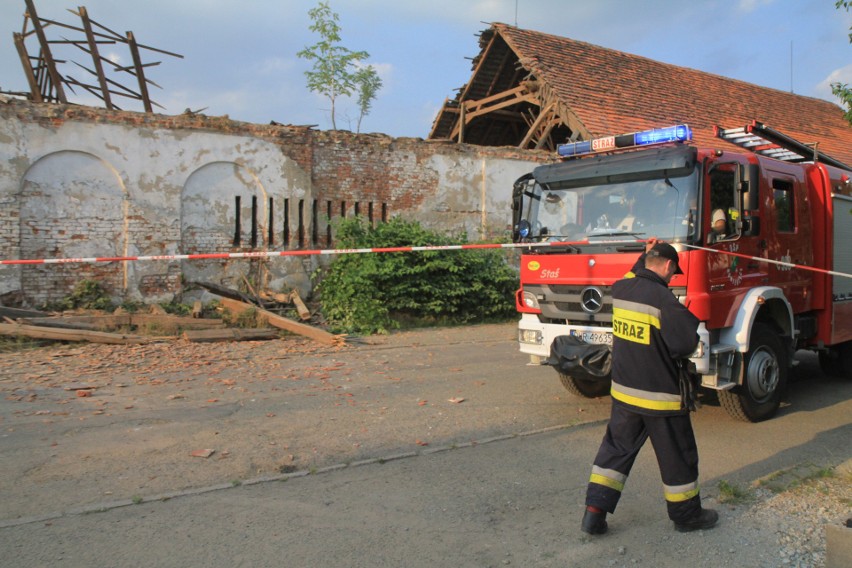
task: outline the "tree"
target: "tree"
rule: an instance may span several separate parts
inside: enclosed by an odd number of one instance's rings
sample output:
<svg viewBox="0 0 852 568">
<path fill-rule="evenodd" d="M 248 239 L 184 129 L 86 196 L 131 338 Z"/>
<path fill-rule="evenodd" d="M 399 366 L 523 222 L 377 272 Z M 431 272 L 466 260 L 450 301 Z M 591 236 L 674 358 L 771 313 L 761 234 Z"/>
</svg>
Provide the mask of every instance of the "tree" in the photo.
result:
<svg viewBox="0 0 852 568">
<path fill-rule="evenodd" d="M 847 110 L 844 116 L 852 125 L 852 88 L 850 88 L 848 84 L 838 82 L 831 84 L 833 94 L 839 98 Z M 852 5 L 852 1 L 848 0 L 836 0 L 836 7 L 838 9 L 843 8 L 848 11 Z M 850 31 L 849 38 L 850 43 L 852 43 L 852 31 Z"/>
<path fill-rule="evenodd" d="M 374 99 L 381 82 L 372 66 L 364 67 L 358 65 L 370 56 L 366 51 L 353 51 L 341 45 L 339 18 L 338 14 L 332 11 L 328 2 L 322 0 L 317 6 L 307 12 L 313 24 L 308 29 L 320 35 L 320 41 L 299 51 L 296 56 L 313 62 L 313 69 L 305 72 L 310 90 L 328 98 L 331 104 L 331 115 L 332 129 L 337 131 L 336 120 L 336 105 L 339 98 L 351 96 L 357 88 L 359 92 L 359 105 L 361 109 L 361 115 L 358 122 L 360 128 L 360 119 L 369 112 L 370 103 Z M 363 70 L 372 70 L 372 74 Z"/>
<path fill-rule="evenodd" d="M 355 80 L 358 90 L 358 97 L 359 115 L 356 132 L 360 132 L 360 128 L 363 117 L 369 114 L 373 100 L 382 86 L 382 82 L 378 74 L 373 66 L 359 68 L 355 75 Z"/>
</svg>

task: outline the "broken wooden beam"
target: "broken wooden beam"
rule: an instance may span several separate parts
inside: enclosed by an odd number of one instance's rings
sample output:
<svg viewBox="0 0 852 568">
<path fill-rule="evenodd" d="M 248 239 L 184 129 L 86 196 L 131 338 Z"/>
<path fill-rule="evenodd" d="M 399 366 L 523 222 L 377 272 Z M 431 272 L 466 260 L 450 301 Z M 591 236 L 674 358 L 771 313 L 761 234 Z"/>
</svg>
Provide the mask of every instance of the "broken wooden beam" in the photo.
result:
<svg viewBox="0 0 852 568">
<path fill-rule="evenodd" d="M 325 331 L 278 315 L 251 304 L 227 298 L 222 298 L 221 305 L 230 310 L 232 313 L 237 314 L 253 309 L 267 320 L 270 325 L 294 333 L 308 337 L 326 344 L 337 344 L 341 342 L 342 338 Z"/>
<path fill-rule="evenodd" d="M 101 331 L 108 329 L 120 328 L 131 324 L 130 314 L 124 314 L 122 315 L 60 315 L 48 317 L 34 317 L 18 318 L 19 323 L 36 326 L 57 327 L 84 329 L 89 329 Z"/>
<path fill-rule="evenodd" d="M 38 339 L 45 339 L 67 341 L 84 341 L 96 343 L 117 344 L 132 344 L 145 343 L 163 339 L 161 338 L 153 338 L 124 334 L 120 334 L 92 331 L 56 328 L 18 324 L 0 324 L 0 335 L 13 336 L 23 336 Z"/>
<path fill-rule="evenodd" d="M 51 314 L 45 312 L 29 309 L 12 308 L 10 307 L 0 306 L 0 318 L 7 317 L 14 319 L 25 317 L 46 317 Z"/>
<path fill-rule="evenodd" d="M 224 322 L 220 319 L 206 318 L 195 318 L 183 316 L 147 314 L 133 314 L 131 317 L 131 324 L 136 326 L 147 325 L 158 325 L 164 328 L 173 329 L 179 328 L 184 329 L 208 329 L 221 328 L 225 326 Z"/>
<path fill-rule="evenodd" d="M 252 304 L 255 300 L 248 295 L 241 292 L 218 284 L 207 282 L 191 282 L 190 284 L 199 286 L 212 293 L 222 297 L 244 302 Z"/>
<path fill-rule="evenodd" d="M 102 331 L 104 328 L 102 324 L 84 322 L 80 321 L 75 321 L 60 317 L 51 318 L 51 317 L 40 318 L 18 318 L 17 323 L 39 327 L 45 327 L 66 329 L 90 331 Z"/>
<path fill-rule="evenodd" d="M 263 340 L 279 338 L 280 331 L 277 329 L 249 329 L 227 328 L 225 329 L 195 330 L 185 331 L 182 336 L 186 340 L 192 342 L 242 341 Z"/>
<path fill-rule="evenodd" d="M 291 299 L 294 304 L 301 319 L 306 321 L 311 319 L 311 314 L 307 307 L 301 298 L 297 290 L 293 290 L 290 296 Z"/>
<path fill-rule="evenodd" d="M 73 329 L 100 331 L 129 326 L 157 326 L 165 330 L 186 329 L 207 329 L 224 327 L 224 322 L 220 319 L 197 319 L 185 316 L 150 314 L 122 314 L 124 315 L 84 316 L 64 316 L 29 318 L 18 318 L 18 322 L 29 325 Z"/>
</svg>

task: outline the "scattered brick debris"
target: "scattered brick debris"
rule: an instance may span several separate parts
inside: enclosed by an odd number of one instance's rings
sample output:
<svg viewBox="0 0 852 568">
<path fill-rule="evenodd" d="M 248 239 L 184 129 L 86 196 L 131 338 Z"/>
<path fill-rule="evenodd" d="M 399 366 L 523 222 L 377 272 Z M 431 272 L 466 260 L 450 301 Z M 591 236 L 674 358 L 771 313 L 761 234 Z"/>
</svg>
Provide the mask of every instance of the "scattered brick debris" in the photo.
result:
<svg viewBox="0 0 852 568">
<path fill-rule="evenodd" d="M 192 451 L 190 455 L 193 457 L 208 458 L 215 453 L 215 449 L 201 449 Z"/>
</svg>

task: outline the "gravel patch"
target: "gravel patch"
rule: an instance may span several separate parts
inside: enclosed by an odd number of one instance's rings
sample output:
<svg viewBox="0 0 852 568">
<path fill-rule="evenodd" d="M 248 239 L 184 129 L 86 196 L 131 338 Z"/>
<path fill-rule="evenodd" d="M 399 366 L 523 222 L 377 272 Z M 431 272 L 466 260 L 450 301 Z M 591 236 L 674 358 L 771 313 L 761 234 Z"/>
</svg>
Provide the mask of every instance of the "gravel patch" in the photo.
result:
<svg viewBox="0 0 852 568">
<path fill-rule="evenodd" d="M 775 557 L 766 557 L 766 563 L 760 566 L 779 566 L 801 568 L 814 568 L 825 566 L 826 549 L 825 526 L 831 524 L 843 526 L 852 515 L 852 467 L 848 463 L 833 470 L 825 470 L 820 474 L 829 474 L 825 477 L 815 477 L 795 482 L 791 486 L 779 493 L 762 486 L 754 490 L 757 502 L 743 513 L 740 524 L 744 527 L 768 527 L 774 532 L 774 543 L 777 547 Z M 748 529 L 743 540 L 749 541 Z"/>
</svg>

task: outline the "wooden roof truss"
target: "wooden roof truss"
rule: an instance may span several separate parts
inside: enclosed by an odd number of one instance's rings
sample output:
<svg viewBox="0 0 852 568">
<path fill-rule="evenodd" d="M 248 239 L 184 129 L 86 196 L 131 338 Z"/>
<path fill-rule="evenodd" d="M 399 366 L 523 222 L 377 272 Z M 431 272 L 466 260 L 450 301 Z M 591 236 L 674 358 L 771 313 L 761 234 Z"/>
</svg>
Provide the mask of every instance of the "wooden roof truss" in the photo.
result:
<svg viewBox="0 0 852 568">
<path fill-rule="evenodd" d="M 39 17 L 33 0 L 25 0 L 26 8 L 22 32 L 13 34 L 15 43 L 29 86 L 28 98 L 36 102 L 49 102 L 68 103 L 66 88 L 76 94 L 74 87 L 80 88 L 100 99 L 107 109 L 121 109 L 115 103 L 115 98 L 120 97 L 141 102 L 146 112 L 153 112 L 153 106 L 164 108 L 149 97 L 148 85 L 162 88 L 145 76 L 145 68 L 156 66 L 161 62 L 144 63 L 140 54 L 145 50 L 180 58 L 184 56 L 137 43 L 132 31 L 121 35 L 91 19 L 85 7 L 78 7 L 77 11 L 68 10 L 81 19 L 82 27 L 75 26 Z M 60 66 L 69 62 L 55 57 L 53 46 L 68 45 L 78 48 L 91 58 L 91 67 L 72 61 L 75 65 L 97 80 L 97 84 L 93 84 L 59 73 Z M 125 44 L 130 52 L 132 65 L 124 66 L 100 54 L 99 45 Z M 82 34 L 76 39 L 49 39 L 46 32 L 52 26 Z M 108 76 L 106 70 L 121 78 L 126 73 L 135 79 L 136 89 L 124 85 Z M 39 48 L 38 56 L 31 56 L 27 49 L 27 40 L 34 36 L 37 40 Z"/>
<path fill-rule="evenodd" d="M 456 142 L 486 145 L 508 145 L 526 148 L 555 150 L 556 145 L 575 135 L 579 121 L 551 96 L 550 92 L 523 63 L 500 35 L 486 30 L 481 39 L 482 51 L 476 59 L 471 80 L 460 92 L 454 101 L 447 101 L 433 126 L 430 138 L 447 138 Z"/>
</svg>

